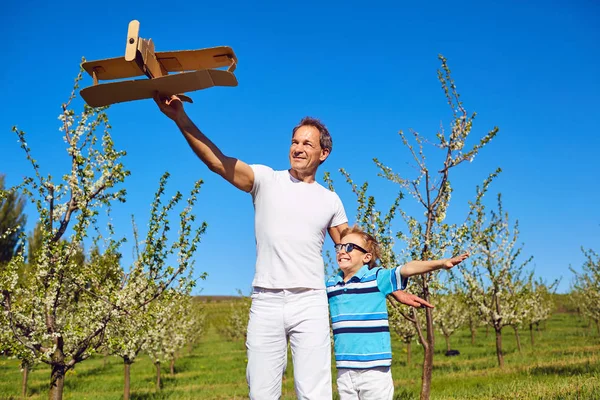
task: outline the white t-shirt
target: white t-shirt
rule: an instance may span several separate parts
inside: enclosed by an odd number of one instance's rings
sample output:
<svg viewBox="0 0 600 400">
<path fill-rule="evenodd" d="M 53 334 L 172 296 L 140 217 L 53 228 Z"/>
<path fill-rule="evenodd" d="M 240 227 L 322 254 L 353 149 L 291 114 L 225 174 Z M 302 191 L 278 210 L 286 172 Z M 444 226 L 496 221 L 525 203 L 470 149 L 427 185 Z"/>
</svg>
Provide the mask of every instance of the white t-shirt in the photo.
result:
<svg viewBox="0 0 600 400">
<path fill-rule="evenodd" d="M 288 170 L 276 171 L 264 165 L 250 165 L 254 172 L 254 182 L 251 192 L 255 210 L 255 228 L 257 259 L 253 286 L 268 288 L 307 288 L 324 289 L 324 263 L 321 251 L 328 228 L 348 222 L 341 200 L 338 195 L 316 182 L 305 183 L 294 178 Z"/>
</svg>

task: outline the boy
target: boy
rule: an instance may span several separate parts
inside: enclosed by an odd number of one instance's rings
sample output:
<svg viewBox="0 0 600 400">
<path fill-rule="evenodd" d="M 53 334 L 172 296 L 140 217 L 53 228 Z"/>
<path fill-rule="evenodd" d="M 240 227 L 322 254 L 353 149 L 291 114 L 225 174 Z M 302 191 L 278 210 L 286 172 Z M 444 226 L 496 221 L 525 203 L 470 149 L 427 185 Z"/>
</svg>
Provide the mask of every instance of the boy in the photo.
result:
<svg viewBox="0 0 600 400">
<path fill-rule="evenodd" d="M 337 383 L 340 399 L 383 400 L 393 398 L 394 387 L 390 368 L 392 359 L 386 298 L 393 291 L 406 288 L 408 277 L 433 271 L 441 268 L 449 269 L 468 258 L 468 252 L 453 258 L 428 261 L 411 261 L 402 266 L 388 269 L 375 266 L 380 254 L 379 245 L 372 236 L 356 226 L 344 230 L 341 234 L 340 243 L 335 245 L 337 262 L 341 272 L 327 281 L 326 285 L 334 338 L 334 347 L 337 371 Z"/>
</svg>

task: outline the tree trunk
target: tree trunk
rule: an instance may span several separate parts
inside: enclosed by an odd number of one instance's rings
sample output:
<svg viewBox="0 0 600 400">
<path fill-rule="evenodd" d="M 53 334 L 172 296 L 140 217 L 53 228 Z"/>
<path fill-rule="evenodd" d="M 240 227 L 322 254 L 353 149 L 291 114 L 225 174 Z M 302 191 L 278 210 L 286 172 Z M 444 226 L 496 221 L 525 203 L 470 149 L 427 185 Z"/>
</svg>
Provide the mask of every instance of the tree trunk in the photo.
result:
<svg viewBox="0 0 600 400">
<path fill-rule="evenodd" d="M 156 390 L 159 391 L 161 390 L 161 373 L 160 362 L 156 362 L 153 364 L 155 364 L 157 372 L 156 386 Z"/>
<path fill-rule="evenodd" d="M 29 374 L 29 366 L 27 363 L 23 363 L 22 385 L 22 397 L 25 398 L 27 397 L 28 376 Z"/>
<path fill-rule="evenodd" d="M 407 366 L 409 366 L 411 362 L 411 342 L 408 342 L 407 345 Z"/>
<path fill-rule="evenodd" d="M 535 337 L 533 327 L 533 323 L 531 323 L 529 324 L 530 332 L 530 336 L 532 349 L 534 348 L 535 344 Z"/>
<path fill-rule="evenodd" d="M 500 292 L 497 282 L 494 282 L 494 287 L 493 291 L 492 302 L 495 306 L 495 310 L 496 314 L 492 316 L 493 326 L 495 331 L 496 337 L 496 346 L 498 362 L 499 367 L 503 369 L 504 363 L 502 348 L 502 333 L 501 335 L 502 327 L 502 319 L 501 315 L 502 315 L 500 302 L 498 298 L 498 295 Z M 488 263 L 490 263 L 490 259 L 488 257 Z"/>
<path fill-rule="evenodd" d="M 51 360 L 50 364 L 51 370 L 51 376 L 49 392 L 49 400 L 62 400 L 64 387 L 64 381 L 67 368 L 65 364 L 64 345 L 64 339 L 62 335 L 58 335 L 53 340 L 55 349 L 51 356 Z M 54 326 L 54 317 L 47 315 L 47 319 L 46 323 L 49 328 Z"/>
<path fill-rule="evenodd" d="M 174 376 L 175 372 L 174 370 L 175 364 L 175 356 L 173 355 L 170 362 L 170 375 L 173 376 Z"/>
<path fill-rule="evenodd" d="M 489 337 L 489 325 L 487 325 L 486 328 L 486 338 Z"/>
<path fill-rule="evenodd" d="M 513 330 L 514 329 L 517 346 L 519 353 L 522 353 L 521 343 L 520 342 L 520 338 L 517 326 L 513 326 Z"/>
<path fill-rule="evenodd" d="M 63 395 L 64 383 L 65 371 L 65 367 L 62 363 L 60 364 L 53 364 L 51 367 L 51 380 L 49 394 L 49 400 L 62 400 Z"/>
<path fill-rule="evenodd" d="M 446 344 L 447 351 L 450 351 L 450 347 L 449 336 L 444 335 Z"/>
<path fill-rule="evenodd" d="M 471 345 L 474 345 L 475 343 L 476 328 L 475 323 L 472 317 L 470 317 L 470 323 L 471 341 Z"/>
<path fill-rule="evenodd" d="M 496 339 L 496 345 L 498 364 L 501 369 L 504 365 L 503 355 L 502 350 L 502 342 L 501 327 L 495 327 Z"/>
<path fill-rule="evenodd" d="M 431 309 L 427 308 L 425 311 L 426 317 L 426 342 L 424 345 L 424 357 L 422 373 L 422 384 L 420 396 L 420 400 L 429 400 L 430 396 L 432 373 L 433 368 L 434 348 L 435 339 L 434 336 L 433 321 Z M 426 284 L 425 287 L 423 300 L 429 301 L 429 296 Z"/>
<path fill-rule="evenodd" d="M 129 400 L 130 396 L 130 371 L 131 365 L 133 362 L 127 357 L 123 357 L 124 363 L 124 400 Z"/>
<path fill-rule="evenodd" d="M 108 348 L 105 348 L 104 350 L 103 365 L 103 369 L 106 368 L 109 352 Z"/>
<path fill-rule="evenodd" d="M 597 319 L 595 320 L 598 333 L 600 336 L 600 320 Z"/>
</svg>

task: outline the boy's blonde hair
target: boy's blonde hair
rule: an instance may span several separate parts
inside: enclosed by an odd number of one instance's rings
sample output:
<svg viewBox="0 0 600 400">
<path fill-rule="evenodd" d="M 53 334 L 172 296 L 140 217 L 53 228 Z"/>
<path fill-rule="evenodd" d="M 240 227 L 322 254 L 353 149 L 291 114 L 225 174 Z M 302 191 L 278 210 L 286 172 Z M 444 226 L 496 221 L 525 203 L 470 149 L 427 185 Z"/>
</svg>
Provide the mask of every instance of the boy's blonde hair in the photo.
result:
<svg viewBox="0 0 600 400">
<path fill-rule="evenodd" d="M 365 250 L 372 254 L 372 259 L 368 262 L 369 270 L 377 266 L 377 262 L 381 256 L 381 252 L 379 244 L 375 238 L 370 234 L 364 231 L 361 227 L 355 225 L 345 229 L 341 232 L 340 239 L 350 234 L 359 234 L 365 242 L 366 246 Z"/>
</svg>

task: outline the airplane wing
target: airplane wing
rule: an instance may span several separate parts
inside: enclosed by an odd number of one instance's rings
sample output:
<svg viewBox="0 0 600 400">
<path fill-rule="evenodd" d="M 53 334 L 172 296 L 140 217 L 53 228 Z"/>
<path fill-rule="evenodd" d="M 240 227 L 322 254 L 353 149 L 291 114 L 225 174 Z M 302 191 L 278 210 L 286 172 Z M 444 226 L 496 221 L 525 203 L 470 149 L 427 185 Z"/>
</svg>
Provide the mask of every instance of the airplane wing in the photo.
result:
<svg viewBox="0 0 600 400">
<path fill-rule="evenodd" d="M 206 69 L 212 69 L 222 67 L 229 67 L 233 62 L 237 64 L 237 58 L 231 48 L 227 46 L 216 47 L 196 50 L 173 51 L 165 52 L 156 52 L 156 57 L 166 70 L 170 72 L 175 72 L 195 70 Z"/>
<path fill-rule="evenodd" d="M 83 63 L 82 66 L 92 77 L 95 70 L 98 80 L 111 80 L 123 78 L 129 78 L 144 75 L 143 71 L 138 66 L 135 62 L 127 62 L 124 57 L 113 58 L 93 61 Z"/>
</svg>

